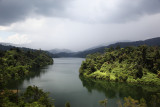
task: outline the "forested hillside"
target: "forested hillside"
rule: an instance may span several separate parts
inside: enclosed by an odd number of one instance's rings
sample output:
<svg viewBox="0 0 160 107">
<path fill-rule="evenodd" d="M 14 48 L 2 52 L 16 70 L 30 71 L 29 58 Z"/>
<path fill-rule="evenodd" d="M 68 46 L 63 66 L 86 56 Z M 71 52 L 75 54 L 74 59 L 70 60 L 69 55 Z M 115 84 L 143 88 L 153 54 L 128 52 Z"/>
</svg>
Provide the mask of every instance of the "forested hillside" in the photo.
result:
<svg viewBox="0 0 160 107">
<path fill-rule="evenodd" d="M 5 46 L 4 44 L 6 43 L 1 44 L 3 43 L 0 43 L 0 50 L 3 51 L 7 51 L 14 48 L 18 48 L 23 51 L 27 52 L 28 51 L 33 51 L 33 52 L 38 50 L 36 49 L 32 49 L 24 47 L 11 46 L 13 45 L 11 44 L 7 44 L 7 42 Z M 44 51 L 44 50 L 42 51 L 46 53 L 51 57 L 57 57 L 57 56 L 48 51 Z"/>
<path fill-rule="evenodd" d="M 124 48 L 116 47 L 115 49 L 113 48 L 108 48 L 104 54 L 96 53 L 97 54 L 88 55 L 86 59 L 82 64 L 79 72 L 81 73 L 79 74 L 88 78 L 99 79 L 111 81 L 130 82 L 132 82 L 144 84 L 156 85 L 160 85 L 160 47 L 151 47 L 144 45 L 141 46 L 135 47 L 128 47 Z"/>
<path fill-rule="evenodd" d="M 20 78 L 25 77 L 25 75 L 29 74 L 30 69 L 34 67 L 41 67 L 46 65 L 53 64 L 53 59 L 50 57 L 44 52 L 40 50 L 34 51 L 23 51 L 18 48 L 13 48 L 13 49 L 6 51 L 0 51 L 0 77 L 1 79 L 0 83 L 3 82 L 7 82 L 7 80 L 15 80 L 16 78 Z M 0 86 L 2 86 L 1 84 Z"/>
<path fill-rule="evenodd" d="M 29 75 L 30 75 L 31 71 L 32 68 L 37 67 L 42 67 L 51 64 L 53 64 L 53 60 L 46 52 L 39 50 L 35 51 L 27 50 L 29 51 L 24 51 L 18 48 L 14 48 L 7 51 L 0 51 L 0 106 L 3 107 L 25 107 L 23 106 L 30 107 L 36 106 L 39 107 L 52 107 L 52 104 L 48 101 L 50 101 L 48 98 L 48 94 L 42 91 L 42 90 L 35 86 L 31 87 L 31 86 L 27 88 L 26 92 L 22 95 L 19 96 L 18 93 L 18 87 L 16 93 L 16 94 L 11 91 L 7 89 L 6 84 L 10 81 L 17 81 L 17 87 L 18 85 L 18 81 Z"/>
</svg>

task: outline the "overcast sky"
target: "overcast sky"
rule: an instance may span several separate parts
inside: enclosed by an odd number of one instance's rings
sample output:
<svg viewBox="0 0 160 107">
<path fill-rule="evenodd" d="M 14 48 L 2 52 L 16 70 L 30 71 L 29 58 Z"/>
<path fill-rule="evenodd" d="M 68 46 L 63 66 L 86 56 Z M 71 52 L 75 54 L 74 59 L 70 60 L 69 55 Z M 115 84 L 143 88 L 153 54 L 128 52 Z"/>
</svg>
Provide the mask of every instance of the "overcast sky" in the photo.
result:
<svg viewBox="0 0 160 107">
<path fill-rule="evenodd" d="M 0 0 L 0 42 L 4 42 L 18 44 L 29 44 L 32 48 L 51 49 L 57 48 L 64 49 L 64 48 L 74 50 L 74 51 L 86 49 L 94 46 L 102 44 L 106 44 L 117 41 L 130 40 L 132 41 L 137 40 L 144 40 L 150 38 L 156 37 L 160 37 L 160 0 Z"/>
</svg>

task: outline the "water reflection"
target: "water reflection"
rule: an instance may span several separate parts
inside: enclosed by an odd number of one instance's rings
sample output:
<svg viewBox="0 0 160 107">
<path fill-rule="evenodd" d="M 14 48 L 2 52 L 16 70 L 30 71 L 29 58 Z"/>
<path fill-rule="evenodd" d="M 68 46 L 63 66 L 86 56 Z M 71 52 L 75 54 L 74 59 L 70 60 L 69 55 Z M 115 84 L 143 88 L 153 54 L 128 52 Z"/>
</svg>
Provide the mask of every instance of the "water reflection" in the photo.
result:
<svg viewBox="0 0 160 107">
<path fill-rule="evenodd" d="M 40 77 L 39 78 L 43 75 L 48 71 L 47 68 L 48 70 L 50 66 L 46 66 L 44 67 L 40 69 L 41 68 L 36 68 L 32 69 L 29 75 L 27 76 L 26 76 L 25 80 L 29 81 L 34 78 L 36 77 Z"/>
<path fill-rule="evenodd" d="M 47 72 L 47 69 L 51 66 L 46 66 L 42 68 L 35 68 L 31 69 L 31 70 L 28 75 L 27 77 L 26 75 L 26 77 L 19 80 L 13 80 L 8 83 L 7 86 L 8 89 L 16 89 L 17 87 L 17 83 L 19 88 L 23 86 L 24 80 L 28 81 L 28 82 L 35 78 L 36 77 L 38 77 L 39 78 Z"/>
<path fill-rule="evenodd" d="M 84 87 L 86 87 L 89 93 L 92 93 L 92 91 L 97 90 L 99 92 L 104 93 L 107 99 L 119 99 L 123 100 L 125 96 L 126 97 L 130 96 L 134 99 L 139 100 L 142 98 L 144 98 L 146 101 L 148 106 L 152 106 L 151 103 L 150 103 L 153 98 L 150 96 L 157 95 L 160 91 L 160 87 L 153 87 L 141 85 L 134 84 L 128 83 L 124 83 L 110 82 L 98 80 L 94 80 L 82 77 L 80 77 L 81 80 Z M 156 101 L 155 103 L 157 103 Z"/>
</svg>

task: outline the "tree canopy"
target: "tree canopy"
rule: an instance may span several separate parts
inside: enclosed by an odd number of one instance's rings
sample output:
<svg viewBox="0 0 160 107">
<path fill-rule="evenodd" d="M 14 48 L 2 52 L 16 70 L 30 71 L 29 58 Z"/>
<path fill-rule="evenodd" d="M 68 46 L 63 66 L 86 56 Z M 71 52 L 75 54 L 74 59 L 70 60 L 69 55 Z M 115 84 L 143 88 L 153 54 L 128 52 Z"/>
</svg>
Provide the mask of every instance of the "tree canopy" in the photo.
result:
<svg viewBox="0 0 160 107">
<path fill-rule="evenodd" d="M 108 49 L 105 50 L 107 51 L 103 54 L 97 53 L 88 55 L 86 58 L 86 60 L 82 62 L 81 66 L 79 71 L 81 76 L 84 76 L 88 78 L 99 79 L 111 81 L 130 82 L 155 85 L 160 85 L 160 47 L 152 46 L 153 47 L 149 46 L 144 45 L 136 47 L 132 47 L 120 48 L 118 47 L 115 49 L 112 47 Z"/>
</svg>

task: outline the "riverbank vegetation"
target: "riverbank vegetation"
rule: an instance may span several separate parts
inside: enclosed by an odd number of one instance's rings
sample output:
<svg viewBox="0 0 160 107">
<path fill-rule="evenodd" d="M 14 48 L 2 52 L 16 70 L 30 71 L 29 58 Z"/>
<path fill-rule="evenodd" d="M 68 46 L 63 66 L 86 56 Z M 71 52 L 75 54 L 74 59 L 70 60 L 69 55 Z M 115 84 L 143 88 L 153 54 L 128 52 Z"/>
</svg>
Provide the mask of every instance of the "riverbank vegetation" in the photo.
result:
<svg viewBox="0 0 160 107">
<path fill-rule="evenodd" d="M 0 51 L 0 86 L 1 86 L 5 85 L 8 81 L 15 80 L 22 78 L 30 74 L 31 69 L 37 67 L 42 67 L 51 64 L 53 64 L 53 59 L 50 57 L 44 52 L 40 50 L 34 51 L 23 51 L 18 48 L 16 48 L 6 51 Z"/>
<path fill-rule="evenodd" d="M 115 49 L 111 47 L 112 48 L 108 48 L 104 54 L 97 53 L 90 55 L 88 55 L 85 61 L 83 61 L 79 71 L 81 76 L 87 77 L 88 78 L 104 80 L 111 81 L 128 82 L 144 84 L 156 85 L 160 85 L 160 47 L 151 47 L 144 45 L 136 47 L 131 47 L 121 48 L 117 46 Z"/>
<path fill-rule="evenodd" d="M 3 92 L 1 92 L 0 102 L 0 106 L 3 107 L 54 107 L 54 101 L 48 97 L 48 93 L 43 91 L 44 90 L 40 89 L 36 86 L 28 86 L 25 92 L 20 94 L 17 98 L 17 93 L 13 93 L 12 91 L 8 90 L 3 90 Z"/>
<path fill-rule="evenodd" d="M 23 95 L 19 96 L 18 91 L 18 81 L 19 81 L 30 75 L 33 71 L 30 70 L 34 68 L 38 68 L 51 64 L 53 64 L 53 59 L 45 52 L 40 50 L 34 51 L 31 50 L 25 51 L 18 48 L 14 48 L 6 51 L 0 51 L 0 102 L 0 106 L 5 107 L 11 107 L 9 106 L 16 107 L 22 107 L 27 106 L 25 107 L 30 107 L 34 105 L 40 107 L 51 107 L 52 104 L 49 103 L 48 95 L 40 89 L 37 88 L 39 87 L 33 86 L 34 87 L 29 86 L 26 91 Z M 16 93 L 13 92 L 7 89 L 7 84 L 11 81 L 17 81 L 17 89 Z"/>
</svg>

